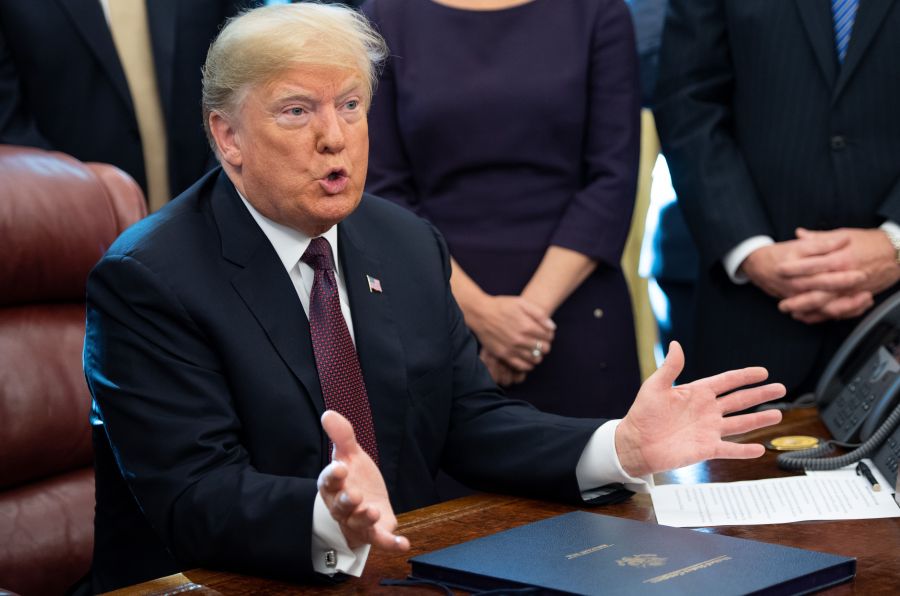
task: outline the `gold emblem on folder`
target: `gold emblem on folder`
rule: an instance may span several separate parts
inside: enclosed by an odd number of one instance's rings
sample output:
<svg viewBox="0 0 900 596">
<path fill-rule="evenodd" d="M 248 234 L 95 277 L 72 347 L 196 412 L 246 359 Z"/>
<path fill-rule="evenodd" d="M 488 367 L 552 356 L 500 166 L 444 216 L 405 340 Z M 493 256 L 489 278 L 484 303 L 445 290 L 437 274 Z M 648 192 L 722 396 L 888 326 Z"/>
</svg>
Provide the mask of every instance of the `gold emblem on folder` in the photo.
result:
<svg viewBox="0 0 900 596">
<path fill-rule="evenodd" d="M 655 554 L 638 554 L 636 555 L 622 557 L 616 561 L 619 566 L 625 566 L 643 568 L 654 567 L 658 567 L 663 565 L 667 562 L 667 558 L 659 556 Z"/>
</svg>

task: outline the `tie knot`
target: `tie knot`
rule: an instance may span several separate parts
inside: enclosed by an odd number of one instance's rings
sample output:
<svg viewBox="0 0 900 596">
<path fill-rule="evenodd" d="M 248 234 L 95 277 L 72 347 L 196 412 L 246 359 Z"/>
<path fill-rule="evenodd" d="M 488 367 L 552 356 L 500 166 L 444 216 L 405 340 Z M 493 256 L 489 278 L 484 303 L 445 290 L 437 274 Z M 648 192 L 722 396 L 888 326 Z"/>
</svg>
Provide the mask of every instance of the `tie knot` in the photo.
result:
<svg viewBox="0 0 900 596">
<path fill-rule="evenodd" d="M 334 269 L 334 263 L 330 245 L 325 238 L 319 237 L 311 240 L 310 244 L 301 258 L 302 261 L 306 263 L 315 270 L 322 270 L 326 271 Z"/>
</svg>

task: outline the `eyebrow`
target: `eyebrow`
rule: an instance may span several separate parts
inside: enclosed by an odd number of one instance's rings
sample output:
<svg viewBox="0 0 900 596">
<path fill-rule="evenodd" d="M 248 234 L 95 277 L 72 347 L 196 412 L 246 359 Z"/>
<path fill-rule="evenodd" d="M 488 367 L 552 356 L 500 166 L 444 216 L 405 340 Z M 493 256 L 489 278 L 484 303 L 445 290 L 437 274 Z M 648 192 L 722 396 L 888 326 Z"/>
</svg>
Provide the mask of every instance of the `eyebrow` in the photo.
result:
<svg viewBox="0 0 900 596">
<path fill-rule="evenodd" d="M 301 91 L 292 91 L 284 95 L 278 96 L 275 102 L 280 103 L 291 101 L 303 101 L 316 103 L 320 100 L 311 93 L 300 90 Z M 358 81 L 352 81 L 342 88 L 340 92 L 336 94 L 336 98 L 342 98 L 353 93 L 362 93 L 362 84 Z"/>
</svg>

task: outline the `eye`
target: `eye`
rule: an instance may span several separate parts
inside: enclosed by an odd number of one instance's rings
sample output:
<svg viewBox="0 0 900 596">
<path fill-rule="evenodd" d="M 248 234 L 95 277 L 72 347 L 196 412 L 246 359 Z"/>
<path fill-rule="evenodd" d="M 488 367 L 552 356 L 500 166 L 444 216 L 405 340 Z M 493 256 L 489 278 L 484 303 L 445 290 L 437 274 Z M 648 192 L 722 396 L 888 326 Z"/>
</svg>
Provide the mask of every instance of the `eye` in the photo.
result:
<svg viewBox="0 0 900 596">
<path fill-rule="evenodd" d="M 349 100 L 345 105 L 346 108 L 350 110 L 356 110 L 359 106 L 359 100 Z"/>
<path fill-rule="evenodd" d="M 293 116 L 299 116 L 303 115 L 305 111 L 303 108 L 296 106 L 289 108 L 288 113 Z"/>
</svg>

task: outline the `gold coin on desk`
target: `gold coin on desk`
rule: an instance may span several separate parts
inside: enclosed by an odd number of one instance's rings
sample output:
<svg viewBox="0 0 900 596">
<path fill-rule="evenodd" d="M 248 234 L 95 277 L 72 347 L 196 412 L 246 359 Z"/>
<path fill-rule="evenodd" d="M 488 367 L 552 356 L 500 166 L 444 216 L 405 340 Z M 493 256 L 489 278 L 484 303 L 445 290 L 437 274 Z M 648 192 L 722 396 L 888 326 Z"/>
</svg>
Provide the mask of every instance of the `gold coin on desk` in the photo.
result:
<svg viewBox="0 0 900 596">
<path fill-rule="evenodd" d="M 767 446 L 774 450 L 783 451 L 789 451 L 809 449 L 818 446 L 819 442 L 818 438 L 810 436 L 794 435 L 796 436 L 783 436 L 774 438 L 769 442 Z"/>
</svg>

